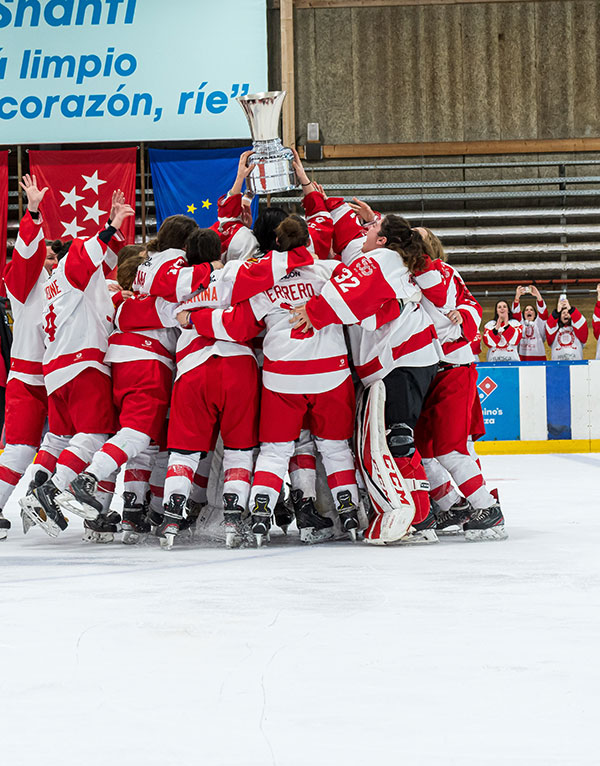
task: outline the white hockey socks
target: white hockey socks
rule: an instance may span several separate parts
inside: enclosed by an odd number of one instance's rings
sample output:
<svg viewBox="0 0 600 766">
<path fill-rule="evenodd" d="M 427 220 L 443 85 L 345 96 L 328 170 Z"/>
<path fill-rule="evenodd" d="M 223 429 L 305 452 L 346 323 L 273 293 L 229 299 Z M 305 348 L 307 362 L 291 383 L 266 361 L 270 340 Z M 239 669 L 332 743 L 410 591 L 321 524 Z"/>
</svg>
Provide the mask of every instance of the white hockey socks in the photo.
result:
<svg viewBox="0 0 600 766">
<path fill-rule="evenodd" d="M 126 427 L 121 429 L 112 437 L 103 444 L 101 449 L 95 454 L 87 470 L 91 473 L 100 481 L 106 478 L 134 457 L 149 447 L 151 439 L 148 435 L 131 428 Z"/>
<path fill-rule="evenodd" d="M 252 486 L 250 493 L 249 508 L 251 512 L 255 504 L 256 495 L 267 495 L 269 499 L 268 506 L 272 512 L 275 507 L 283 482 L 284 477 L 288 469 L 289 462 L 294 450 L 294 441 L 288 442 L 266 443 L 261 444 L 259 453 L 256 463 Z"/>
<path fill-rule="evenodd" d="M 168 504 L 170 497 L 175 494 L 185 495 L 186 501 L 189 496 L 198 464 L 200 459 L 201 453 L 197 452 L 186 454 L 175 452 L 169 454 L 168 466 L 164 486 L 164 499 L 165 505 Z"/>
<path fill-rule="evenodd" d="M 62 490 L 66 489 L 73 478 L 86 469 L 94 454 L 108 438 L 108 434 L 100 434 L 78 433 L 69 440 L 68 447 L 61 452 L 57 462 L 53 482 L 58 489 Z"/>
<path fill-rule="evenodd" d="M 10 444 L 5 447 L 0 459 L 0 511 L 2 510 L 17 484 L 25 471 L 34 459 L 36 448 L 28 445 L 14 445 Z"/>
<path fill-rule="evenodd" d="M 462 497 L 456 490 L 452 482 L 452 477 L 436 458 L 423 458 L 422 462 L 430 485 L 430 496 L 442 511 L 447 511 L 455 504 L 461 501 Z"/>
<path fill-rule="evenodd" d="M 298 440 L 295 443 L 294 453 L 289 463 L 289 471 L 291 490 L 300 490 L 305 498 L 316 498 L 316 466 L 315 445 L 309 430 L 303 429 Z"/>
<path fill-rule="evenodd" d="M 237 505 L 245 510 L 247 504 L 250 491 L 253 465 L 253 449 L 243 450 L 235 450 L 224 447 L 223 458 L 224 481 L 223 490 L 223 495 L 228 494 L 236 494 L 238 499 Z"/>
<path fill-rule="evenodd" d="M 202 506 L 207 503 L 207 491 L 210 472 L 214 451 L 209 451 L 206 456 L 200 460 L 194 476 L 189 498 L 191 502 Z"/>
<path fill-rule="evenodd" d="M 469 502 L 474 509 L 482 509 L 492 507 L 496 502 L 494 496 L 487 490 L 481 470 L 471 456 L 462 454 L 456 451 L 444 455 L 438 456 L 436 460 L 449 472 L 461 493 Z"/>
<path fill-rule="evenodd" d="M 124 473 L 124 492 L 132 493 L 135 496 L 134 503 L 142 504 L 146 501 L 150 491 L 150 479 L 152 471 L 158 452 L 158 445 L 150 445 L 149 447 L 128 461 Z"/>
<path fill-rule="evenodd" d="M 327 477 L 327 481 L 337 508 L 338 504 L 338 494 L 349 492 L 353 504 L 357 507 L 359 502 L 354 459 L 347 440 L 330 440 L 315 438 L 315 444 L 321 456 Z"/>
</svg>

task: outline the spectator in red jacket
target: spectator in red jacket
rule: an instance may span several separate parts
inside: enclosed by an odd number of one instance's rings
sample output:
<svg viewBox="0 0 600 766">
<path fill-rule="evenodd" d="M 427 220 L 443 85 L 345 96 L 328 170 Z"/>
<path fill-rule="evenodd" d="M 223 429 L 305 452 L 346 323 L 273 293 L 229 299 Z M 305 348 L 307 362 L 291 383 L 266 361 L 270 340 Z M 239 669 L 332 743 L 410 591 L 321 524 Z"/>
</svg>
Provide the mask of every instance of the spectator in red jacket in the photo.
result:
<svg viewBox="0 0 600 766">
<path fill-rule="evenodd" d="M 578 309 L 571 306 L 566 296 L 561 296 L 555 309 L 548 319 L 546 326 L 547 341 L 551 349 L 551 360 L 569 360 L 574 361 L 583 359 L 583 348 L 588 338 L 588 327 L 585 319 Z"/>
<path fill-rule="evenodd" d="M 483 339 L 488 348 L 487 361 L 520 361 L 518 348 L 522 335 L 521 325 L 514 319 L 506 301 L 500 300 L 496 305 L 494 319 L 487 322 L 484 328 Z"/>
</svg>

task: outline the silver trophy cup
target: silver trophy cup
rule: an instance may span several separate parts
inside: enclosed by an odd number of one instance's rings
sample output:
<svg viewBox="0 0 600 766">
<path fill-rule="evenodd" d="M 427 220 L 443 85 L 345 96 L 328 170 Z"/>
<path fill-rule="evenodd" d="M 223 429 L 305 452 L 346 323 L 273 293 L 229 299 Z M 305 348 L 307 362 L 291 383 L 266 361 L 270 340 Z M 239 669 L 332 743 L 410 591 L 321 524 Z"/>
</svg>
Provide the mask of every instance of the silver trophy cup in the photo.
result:
<svg viewBox="0 0 600 766">
<path fill-rule="evenodd" d="M 291 190 L 297 187 L 298 183 L 293 166 L 293 152 L 283 146 L 278 134 L 278 128 L 281 110 L 286 95 L 286 91 L 273 91 L 248 95 L 237 98 L 247 118 L 252 135 L 254 152 L 249 159 L 249 164 L 256 164 L 247 179 L 247 184 L 250 191 L 259 195 L 272 194 Z"/>
</svg>

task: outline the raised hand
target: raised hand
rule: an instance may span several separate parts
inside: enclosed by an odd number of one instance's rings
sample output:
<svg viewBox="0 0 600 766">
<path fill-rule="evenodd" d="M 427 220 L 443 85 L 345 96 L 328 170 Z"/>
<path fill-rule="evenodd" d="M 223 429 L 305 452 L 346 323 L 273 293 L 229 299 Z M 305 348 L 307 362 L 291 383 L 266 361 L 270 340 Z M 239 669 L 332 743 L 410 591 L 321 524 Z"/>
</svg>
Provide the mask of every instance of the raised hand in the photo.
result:
<svg viewBox="0 0 600 766">
<path fill-rule="evenodd" d="M 41 190 L 37 187 L 36 176 L 34 175 L 25 174 L 19 183 L 20 187 L 24 190 L 27 196 L 28 203 L 27 207 L 30 212 L 37 213 L 40 204 L 49 187 L 45 187 Z"/>
<path fill-rule="evenodd" d="M 123 205 L 125 202 L 125 194 L 119 189 L 115 189 L 117 190 L 113 191 L 111 202 L 111 209 L 109 215 L 109 220 L 113 221 L 116 214 L 116 209 L 117 205 Z"/>
<path fill-rule="evenodd" d="M 536 300 L 540 301 L 542 300 L 541 295 L 537 287 L 533 285 L 530 286 L 530 291 L 532 295 L 536 298 Z"/>
<path fill-rule="evenodd" d="M 126 218 L 135 215 L 135 210 L 129 205 L 122 202 L 115 202 L 113 194 L 113 205 L 111 209 L 111 219 L 112 226 L 116 229 L 120 229 L 121 226 Z"/>
<path fill-rule="evenodd" d="M 518 302 L 518 300 L 526 291 L 524 286 L 519 285 L 516 289 L 515 294 L 515 302 Z"/>
<path fill-rule="evenodd" d="M 596 291 L 597 289 L 597 298 L 599 302 L 600 300 L 600 282 L 597 286 Z"/>
<path fill-rule="evenodd" d="M 240 156 L 236 178 L 232 187 L 229 192 L 229 195 L 233 195 L 241 193 L 243 182 L 250 174 L 256 165 L 252 164 L 248 165 L 248 160 L 255 150 L 253 149 L 243 152 Z"/>
<path fill-rule="evenodd" d="M 299 155 L 296 149 L 292 147 L 291 150 L 294 156 L 293 165 L 298 181 L 302 187 L 304 195 L 308 194 L 313 190 L 313 186 L 305 170 Z"/>
<path fill-rule="evenodd" d="M 354 212 L 361 218 L 363 222 L 369 222 L 374 220 L 376 216 L 374 212 L 370 206 L 365 202 L 353 196 L 353 202 L 348 203 Z"/>
</svg>

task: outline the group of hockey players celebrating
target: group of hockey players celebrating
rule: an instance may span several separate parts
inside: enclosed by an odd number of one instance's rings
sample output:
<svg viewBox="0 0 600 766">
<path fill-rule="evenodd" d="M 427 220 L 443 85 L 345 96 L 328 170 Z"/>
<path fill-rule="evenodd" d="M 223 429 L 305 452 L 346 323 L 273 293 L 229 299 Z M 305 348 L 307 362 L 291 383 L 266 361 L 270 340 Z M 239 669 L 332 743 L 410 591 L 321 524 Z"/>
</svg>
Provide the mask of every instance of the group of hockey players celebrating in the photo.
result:
<svg viewBox="0 0 600 766">
<path fill-rule="evenodd" d="M 6 447 L 0 458 L 0 510 L 33 460 L 30 488 L 19 500 L 24 531 L 36 526 L 56 538 L 73 514 L 84 518 L 84 539 L 104 542 L 120 531 L 125 544 L 156 538 L 167 549 L 206 522 L 208 477 L 221 475 L 218 530 L 228 548 L 265 543 L 273 523 L 286 530 L 294 520 L 303 543 L 362 538 L 369 544 L 436 542 L 438 533 L 463 532 L 467 540 L 501 540 L 507 535 L 497 493 L 488 490 L 472 442 L 484 433 L 472 344 L 479 331 L 481 309 L 456 270 L 446 262 L 441 242 L 428 228 L 413 228 L 402 216 L 376 214 L 365 203 L 327 197 L 319 185 L 310 181 L 297 155 L 294 166 L 303 191 L 304 218 L 270 206 L 252 222 L 242 187 L 251 167 L 244 152 L 233 188 L 219 200 L 217 223 L 203 230 L 187 215 L 170 216 L 147 245 L 125 246 L 119 227 L 135 211 L 116 189 L 107 225 L 94 237 L 68 242 L 56 255 L 42 235 L 44 190 L 28 175 L 21 182 L 28 203 L 5 282 L 14 315 L 14 338 L 6 398 Z M 123 470 L 123 516 L 110 509 L 116 477 Z M 0 536 L 6 536 L 11 523 L 0 513 Z M 317 466 L 322 466 L 328 490 L 317 483 Z"/>
</svg>

